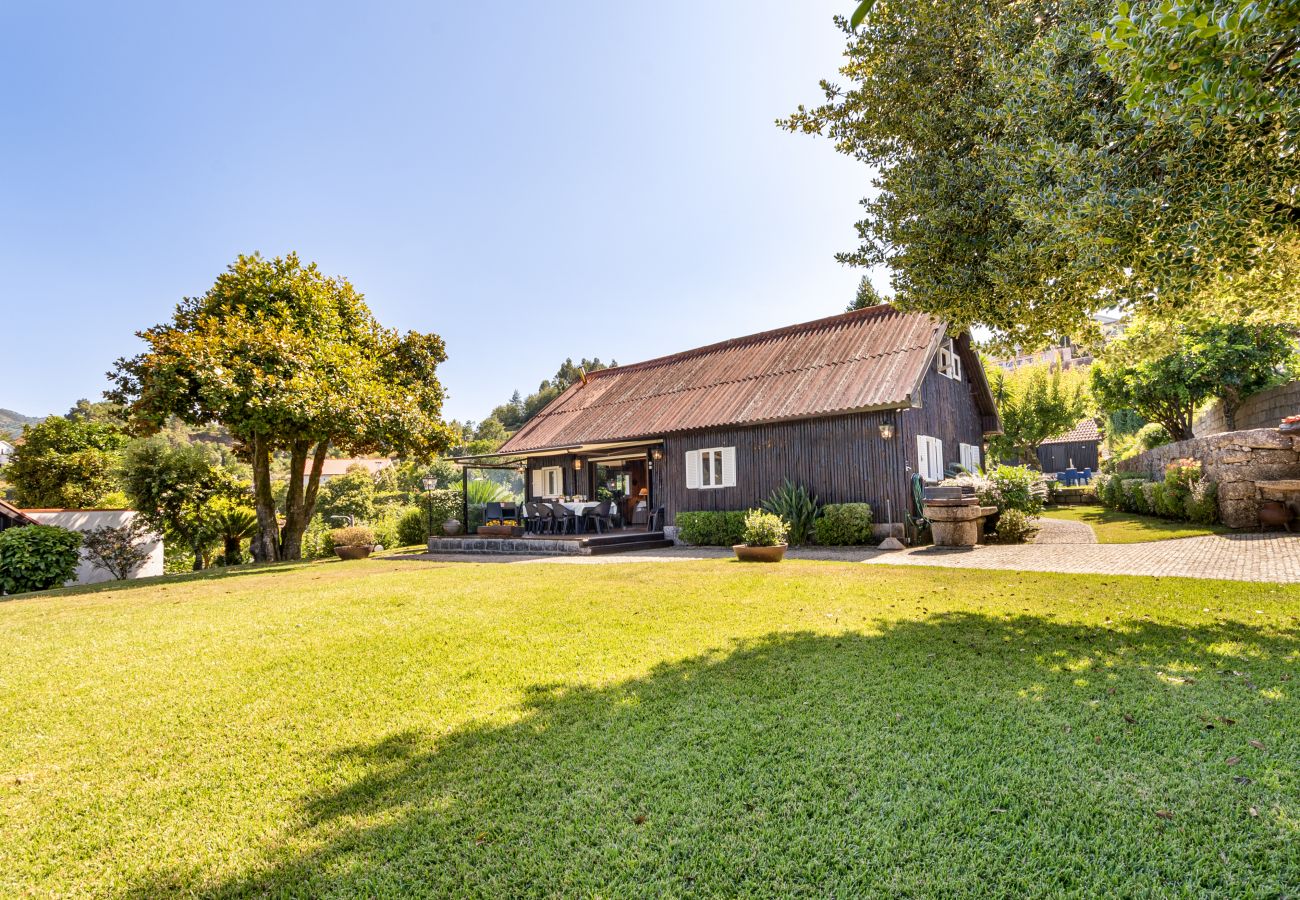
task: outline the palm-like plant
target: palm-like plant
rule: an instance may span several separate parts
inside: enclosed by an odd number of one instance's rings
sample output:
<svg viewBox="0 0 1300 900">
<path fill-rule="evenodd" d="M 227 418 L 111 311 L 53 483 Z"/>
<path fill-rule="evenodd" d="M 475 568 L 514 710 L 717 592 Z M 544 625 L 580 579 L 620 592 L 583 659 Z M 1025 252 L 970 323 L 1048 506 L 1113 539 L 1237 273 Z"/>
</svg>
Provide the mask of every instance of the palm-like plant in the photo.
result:
<svg viewBox="0 0 1300 900">
<path fill-rule="evenodd" d="M 475 479 L 468 482 L 466 489 L 466 498 L 470 506 L 481 505 L 491 502 L 498 502 L 511 499 L 514 494 L 505 486 L 487 479 Z"/>
<path fill-rule="evenodd" d="M 763 510 L 777 515 L 789 525 L 788 543 L 797 546 L 806 543 L 813 530 L 814 523 L 821 511 L 821 505 L 819 499 L 805 488 L 794 484 L 787 479 L 761 505 Z"/>
<path fill-rule="evenodd" d="M 235 565 L 243 561 L 241 546 L 242 541 L 253 536 L 259 527 L 255 511 L 247 507 L 232 506 L 215 512 L 211 523 L 217 535 L 222 539 L 224 547 L 223 560 L 226 565 Z"/>
</svg>

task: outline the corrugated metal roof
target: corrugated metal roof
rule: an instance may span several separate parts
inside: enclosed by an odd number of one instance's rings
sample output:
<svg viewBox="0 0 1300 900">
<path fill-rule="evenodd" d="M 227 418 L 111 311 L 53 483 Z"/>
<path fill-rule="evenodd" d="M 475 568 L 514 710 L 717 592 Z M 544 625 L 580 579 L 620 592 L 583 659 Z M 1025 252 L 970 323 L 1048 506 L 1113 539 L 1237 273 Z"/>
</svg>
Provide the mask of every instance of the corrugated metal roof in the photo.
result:
<svg viewBox="0 0 1300 900">
<path fill-rule="evenodd" d="M 1100 441 L 1102 437 L 1100 429 L 1096 420 L 1091 418 L 1084 418 L 1073 429 L 1044 441 L 1043 444 L 1052 444 L 1077 442 Z"/>
<path fill-rule="evenodd" d="M 908 406 L 944 331 L 943 324 L 929 315 L 900 312 L 887 304 L 736 339 L 640 363 L 597 371 L 575 384 L 523 426 L 497 451 L 504 454 L 586 443 L 643 438 L 684 431 Z"/>
</svg>

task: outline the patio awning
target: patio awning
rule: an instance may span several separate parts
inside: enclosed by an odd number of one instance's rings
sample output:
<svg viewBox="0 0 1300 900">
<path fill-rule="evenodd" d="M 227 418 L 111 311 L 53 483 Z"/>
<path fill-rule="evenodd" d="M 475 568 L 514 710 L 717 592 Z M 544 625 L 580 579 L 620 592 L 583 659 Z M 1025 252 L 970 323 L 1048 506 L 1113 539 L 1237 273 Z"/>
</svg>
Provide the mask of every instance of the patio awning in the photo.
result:
<svg viewBox="0 0 1300 900">
<path fill-rule="evenodd" d="M 522 463 L 531 458 L 565 455 L 586 455 L 608 457 L 614 457 L 639 448 L 649 448 L 663 444 L 663 438 L 645 440 L 585 443 L 522 452 L 481 454 L 450 457 L 451 461 L 469 467 L 498 465 L 503 467 Z"/>
</svg>

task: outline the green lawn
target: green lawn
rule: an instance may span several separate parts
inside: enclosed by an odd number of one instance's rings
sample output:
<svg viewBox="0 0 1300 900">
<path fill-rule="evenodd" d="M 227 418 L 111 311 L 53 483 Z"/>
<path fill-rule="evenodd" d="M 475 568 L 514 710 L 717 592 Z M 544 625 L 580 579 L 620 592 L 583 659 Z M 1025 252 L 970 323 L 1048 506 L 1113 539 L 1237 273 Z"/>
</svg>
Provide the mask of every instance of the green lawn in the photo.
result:
<svg viewBox="0 0 1300 900">
<path fill-rule="evenodd" d="M 771 568 L 716 561 L 585 566 L 432 564 L 388 559 L 253 570 L 123 589 L 54 594 L 0 604 L 0 896 L 543 896 L 806 895 L 827 896 L 1283 896 L 1300 884 L 1300 679 L 1300 588 L 1191 580 L 1039 575 L 792 561 Z"/>
<path fill-rule="evenodd" d="M 1045 511 L 1043 515 L 1050 518 L 1063 519 L 1082 522 L 1092 527 L 1100 544 L 1132 543 L 1164 540 L 1214 534 L 1229 533 L 1230 529 L 1217 525 L 1202 525 L 1116 511 L 1097 505 L 1056 506 Z"/>
</svg>

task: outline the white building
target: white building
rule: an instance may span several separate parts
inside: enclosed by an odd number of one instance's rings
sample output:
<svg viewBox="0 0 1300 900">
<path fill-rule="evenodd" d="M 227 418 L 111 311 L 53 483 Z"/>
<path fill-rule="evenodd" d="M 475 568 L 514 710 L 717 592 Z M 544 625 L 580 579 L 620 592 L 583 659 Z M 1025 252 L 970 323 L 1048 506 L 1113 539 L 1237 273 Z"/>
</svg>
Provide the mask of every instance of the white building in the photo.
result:
<svg viewBox="0 0 1300 900">
<path fill-rule="evenodd" d="M 10 442 L 0 438 L 0 468 L 8 463 L 15 451 L 14 445 Z"/>
<path fill-rule="evenodd" d="M 21 513 L 40 524 L 57 526 L 84 533 L 103 527 L 119 527 L 131 521 L 138 513 L 132 510 L 22 509 Z M 164 571 L 164 557 L 162 536 L 150 533 L 145 539 L 149 554 L 147 560 L 130 578 L 139 578 L 162 575 Z M 75 579 L 71 584 L 89 584 L 112 580 L 113 576 L 87 559 L 83 548 Z"/>
</svg>

